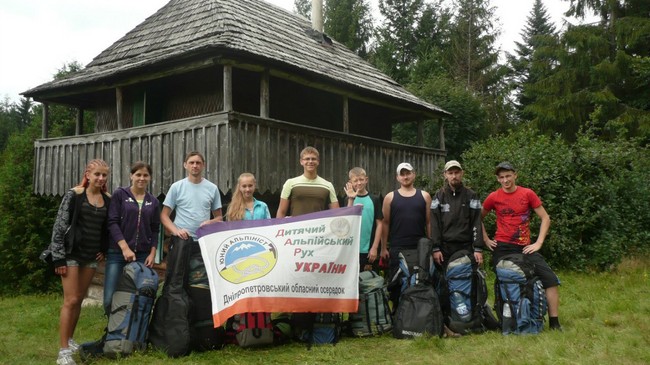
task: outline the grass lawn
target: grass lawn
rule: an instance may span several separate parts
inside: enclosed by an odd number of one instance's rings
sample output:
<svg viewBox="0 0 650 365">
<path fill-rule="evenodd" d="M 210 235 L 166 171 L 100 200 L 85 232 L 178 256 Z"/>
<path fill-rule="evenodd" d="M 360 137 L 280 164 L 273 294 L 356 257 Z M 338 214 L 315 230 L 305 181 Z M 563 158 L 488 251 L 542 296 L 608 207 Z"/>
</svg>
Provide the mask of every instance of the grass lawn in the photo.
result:
<svg viewBox="0 0 650 365">
<path fill-rule="evenodd" d="M 564 328 L 563 332 L 546 331 L 539 335 L 519 336 L 491 333 L 446 339 L 432 338 L 412 340 L 396 340 L 389 335 L 373 338 L 355 338 L 345 337 L 335 346 L 317 346 L 308 351 L 303 344 L 295 343 L 279 347 L 260 349 L 245 349 L 229 346 L 222 350 L 203 353 L 195 353 L 183 358 L 171 359 L 162 353 L 150 351 L 115 361 L 105 359 L 97 360 L 95 364 L 306 364 L 332 363 L 337 364 L 531 364 L 650 364 L 650 257 L 626 259 L 615 271 L 607 273 L 561 273 L 561 322 Z M 58 348 L 58 317 L 62 295 L 41 295 L 0 299 L 0 364 L 55 364 Z M 100 307 L 83 308 L 75 339 L 79 342 L 95 340 L 101 336 L 105 323 Z"/>
</svg>

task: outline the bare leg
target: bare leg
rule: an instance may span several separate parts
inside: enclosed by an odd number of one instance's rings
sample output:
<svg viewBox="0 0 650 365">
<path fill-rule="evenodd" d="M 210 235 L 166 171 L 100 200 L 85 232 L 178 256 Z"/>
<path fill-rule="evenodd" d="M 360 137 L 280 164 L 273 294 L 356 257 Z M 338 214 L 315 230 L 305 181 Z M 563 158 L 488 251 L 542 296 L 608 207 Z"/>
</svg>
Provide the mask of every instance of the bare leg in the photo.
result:
<svg viewBox="0 0 650 365">
<path fill-rule="evenodd" d="M 69 266 L 65 275 L 61 275 L 64 295 L 63 304 L 60 314 L 60 348 L 68 348 L 68 340 L 73 337 L 74 332 L 80 313 L 82 302 L 86 295 L 89 286 L 96 269 L 84 267 Z"/>
</svg>

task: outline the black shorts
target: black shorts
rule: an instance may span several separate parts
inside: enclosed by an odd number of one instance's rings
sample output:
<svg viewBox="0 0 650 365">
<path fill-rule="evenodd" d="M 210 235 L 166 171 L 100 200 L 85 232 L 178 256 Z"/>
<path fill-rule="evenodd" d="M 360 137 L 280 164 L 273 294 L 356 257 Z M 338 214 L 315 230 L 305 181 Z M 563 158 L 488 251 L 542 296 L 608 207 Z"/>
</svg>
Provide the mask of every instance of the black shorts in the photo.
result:
<svg viewBox="0 0 650 365">
<path fill-rule="evenodd" d="M 534 264 L 535 275 L 537 275 L 540 279 L 544 288 L 548 288 L 558 286 L 562 283 L 558 277 L 546 262 L 543 256 L 538 252 L 527 255 L 530 262 Z M 497 247 L 493 250 L 492 258 L 493 270 L 501 258 L 509 254 L 518 253 L 522 253 L 524 246 L 500 242 L 499 241 Z"/>
</svg>

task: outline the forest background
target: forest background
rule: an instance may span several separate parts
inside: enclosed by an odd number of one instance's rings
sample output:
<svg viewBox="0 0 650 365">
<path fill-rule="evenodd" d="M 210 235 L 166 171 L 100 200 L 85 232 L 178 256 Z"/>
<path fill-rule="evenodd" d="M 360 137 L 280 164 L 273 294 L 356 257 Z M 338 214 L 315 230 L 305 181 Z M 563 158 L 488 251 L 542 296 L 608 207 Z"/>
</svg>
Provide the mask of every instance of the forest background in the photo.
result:
<svg viewBox="0 0 650 365">
<path fill-rule="evenodd" d="M 484 198 L 497 187 L 493 166 L 506 159 L 518 168 L 519 184 L 536 190 L 552 218 L 551 233 L 541 251 L 554 268 L 576 271 L 606 271 L 615 269 L 624 257 L 648 253 L 650 234 L 650 161 L 648 147 L 650 140 L 650 3 L 646 0 L 567 0 L 567 15 L 582 18 L 588 12 L 596 12 L 601 19 L 593 24 L 569 25 L 558 31 L 550 20 L 541 0 L 536 0 L 513 53 L 501 58 L 495 43 L 499 32 L 489 0 L 379 0 L 380 21 L 373 21 L 368 0 L 326 0 L 324 9 L 325 33 L 350 48 L 419 97 L 452 113 L 445 121 L 445 140 L 449 159 L 459 159 L 464 166 L 466 183 Z M 51 229 L 60 197 L 33 195 L 33 144 L 41 132 L 41 106 L 24 97 L 16 103 L 7 98 L 0 103 L 0 255 L 0 295 L 16 295 L 54 290 L 60 285 L 37 258 L 50 240 Z M 62 106 L 50 106 L 51 137 L 74 134 L 76 111 Z M 415 145 L 417 126 L 406 123 L 393 126 L 393 141 Z M 432 192 L 442 186 L 442 170 L 420 174 L 417 185 Z M 439 135 L 435 122 L 425 123 L 425 145 L 437 147 Z M 54 77 L 59 78 L 83 68 L 76 61 L 65 64 Z M 295 0 L 295 10 L 309 18 L 311 0 Z M 94 124 L 90 115 L 85 132 L 93 132 Z M 487 220 L 487 230 L 494 232 L 494 221 Z"/>
</svg>

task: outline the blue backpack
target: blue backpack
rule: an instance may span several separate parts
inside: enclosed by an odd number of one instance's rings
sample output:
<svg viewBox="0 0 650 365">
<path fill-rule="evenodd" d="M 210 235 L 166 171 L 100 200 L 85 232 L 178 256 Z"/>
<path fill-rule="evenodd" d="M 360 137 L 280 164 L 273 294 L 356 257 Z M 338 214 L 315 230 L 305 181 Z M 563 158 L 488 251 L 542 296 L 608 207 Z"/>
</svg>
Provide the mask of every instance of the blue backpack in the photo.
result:
<svg viewBox="0 0 650 365">
<path fill-rule="evenodd" d="M 340 337 L 342 326 L 342 317 L 341 313 L 293 313 L 291 316 L 291 325 L 296 339 L 307 344 L 309 350 L 313 344 L 329 344 L 336 345 Z"/>
<path fill-rule="evenodd" d="M 123 272 L 113 295 L 103 350 L 104 355 L 111 357 L 129 355 L 135 350 L 146 349 L 147 331 L 155 297 L 158 289 L 158 275 L 154 270 L 138 262 L 132 262 L 124 267 Z"/>
<path fill-rule="evenodd" d="M 473 259 L 473 254 L 465 250 L 459 250 L 450 257 L 446 270 L 441 299 L 445 301 L 442 308 L 446 315 L 446 323 L 453 332 L 464 334 L 484 331 L 484 311 L 486 310 L 487 290 L 485 279 L 485 273 L 478 266 Z"/>
<path fill-rule="evenodd" d="M 540 280 L 534 273 L 534 265 L 528 261 L 524 254 L 511 254 L 503 257 L 496 265 L 495 298 L 495 309 L 501 320 L 502 334 L 537 334 L 543 330 L 545 316 L 547 309 L 547 300 L 544 289 Z"/>
</svg>

